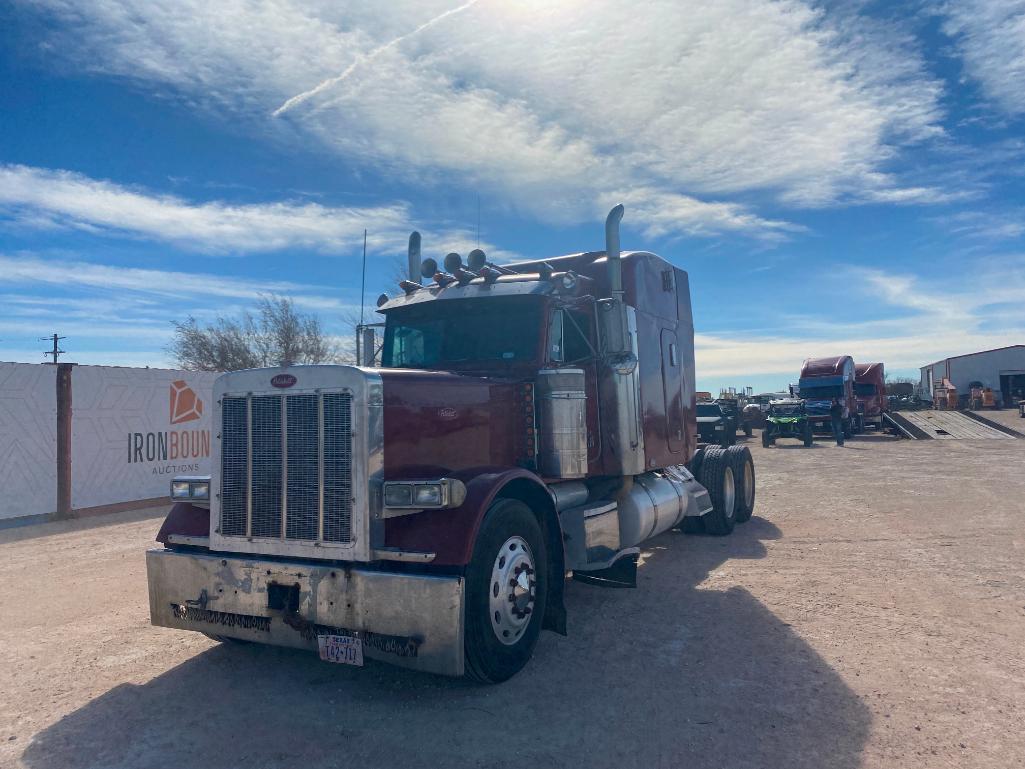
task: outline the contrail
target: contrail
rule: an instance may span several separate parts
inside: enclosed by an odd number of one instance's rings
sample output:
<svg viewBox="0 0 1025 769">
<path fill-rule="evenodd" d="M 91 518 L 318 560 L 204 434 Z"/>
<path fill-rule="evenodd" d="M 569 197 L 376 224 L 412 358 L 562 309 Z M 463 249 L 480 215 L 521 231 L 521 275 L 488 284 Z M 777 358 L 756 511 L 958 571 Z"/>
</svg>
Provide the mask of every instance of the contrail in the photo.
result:
<svg viewBox="0 0 1025 769">
<path fill-rule="evenodd" d="M 338 76 L 327 79 L 311 89 L 290 98 L 271 114 L 278 117 L 294 107 L 321 92 L 344 81 L 360 66 L 371 62 L 382 53 L 394 47 L 405 40 L 422 32 L 448 17 L 468 9 L 477 4 L 481 0 L 469 0 L 468 2 L 444 12 L 429 20 L 413 30 L 390 41 L 373 50 L 364 56 L 359 57 Z"/>
</svg>

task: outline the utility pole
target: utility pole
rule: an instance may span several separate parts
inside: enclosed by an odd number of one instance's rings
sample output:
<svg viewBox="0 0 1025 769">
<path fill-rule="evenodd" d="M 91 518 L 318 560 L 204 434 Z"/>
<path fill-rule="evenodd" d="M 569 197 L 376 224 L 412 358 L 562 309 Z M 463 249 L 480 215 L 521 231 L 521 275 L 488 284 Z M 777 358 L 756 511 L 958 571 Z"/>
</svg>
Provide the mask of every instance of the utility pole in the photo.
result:
<svg viewBox="0 0 1025 769">
<path fill-rule="evenodd" d="M 44 356 L 52 356 L 54 365 L 58 364 L 58 356 L 65 353 L 65 351 L 58 348 L 58 341 L 66 338 L 55 333 L 50 337 L 44 337 L 40 338 L 40 341 L 52 341 L 52 350 L 43 351 Z"/>
</svg>

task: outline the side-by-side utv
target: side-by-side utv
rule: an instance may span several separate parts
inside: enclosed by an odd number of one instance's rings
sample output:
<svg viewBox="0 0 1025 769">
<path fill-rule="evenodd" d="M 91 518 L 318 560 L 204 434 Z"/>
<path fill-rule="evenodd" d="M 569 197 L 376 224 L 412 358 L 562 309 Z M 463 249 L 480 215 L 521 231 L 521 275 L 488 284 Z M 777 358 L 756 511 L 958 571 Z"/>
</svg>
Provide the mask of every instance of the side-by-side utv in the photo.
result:
<svg viewBox="0 0 1025 769">
<path fill-rule="evenodd" d="M 766 425 L 762 432 L 762 445 L 766 448 L 774 444 L 778 438 L 794 438 L 803 441 L 805 447 L 810 447 L 813 443 L 813 435 L 812 426 L 807 414 L 804 401 L 800 399 L 785 399 L 771 401 L 766 418 Z"/>
</svg>

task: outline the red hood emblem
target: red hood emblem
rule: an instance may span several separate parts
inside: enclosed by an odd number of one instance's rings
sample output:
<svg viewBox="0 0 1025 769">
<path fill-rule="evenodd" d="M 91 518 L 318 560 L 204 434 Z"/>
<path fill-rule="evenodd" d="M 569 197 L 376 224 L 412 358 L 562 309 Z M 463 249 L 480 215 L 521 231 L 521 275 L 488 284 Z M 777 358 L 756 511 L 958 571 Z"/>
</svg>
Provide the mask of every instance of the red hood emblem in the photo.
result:
<svg viewBox="0 0 1025 769">
<path fill-rule="evenodd" d="M 278 388 L 289 388 L 296 384 L 297 378 L 290 374 L 277 374 L 271 380 L 271 386 Z"/>
</svg>

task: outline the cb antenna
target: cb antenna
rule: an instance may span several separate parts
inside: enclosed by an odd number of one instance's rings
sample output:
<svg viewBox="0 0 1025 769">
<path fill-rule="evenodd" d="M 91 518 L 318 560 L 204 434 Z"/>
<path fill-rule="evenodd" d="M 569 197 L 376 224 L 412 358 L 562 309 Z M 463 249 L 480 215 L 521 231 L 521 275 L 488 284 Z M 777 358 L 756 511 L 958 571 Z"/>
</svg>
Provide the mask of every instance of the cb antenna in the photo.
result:
<svg viewBox="0 0 1025 769">
<path fill-rule="evenodd" d="M 40 341 L 52 341 L 52 349 L 43 352 L 44 356 L 52 356 L 54 364 L 57 364 L 59 355 L 64 354 L 65 350 L 59 349 L 58 342 L 66 338 L 55 333 L 51 336 L 47 337 L 41 337 Z"/>
</svg>

